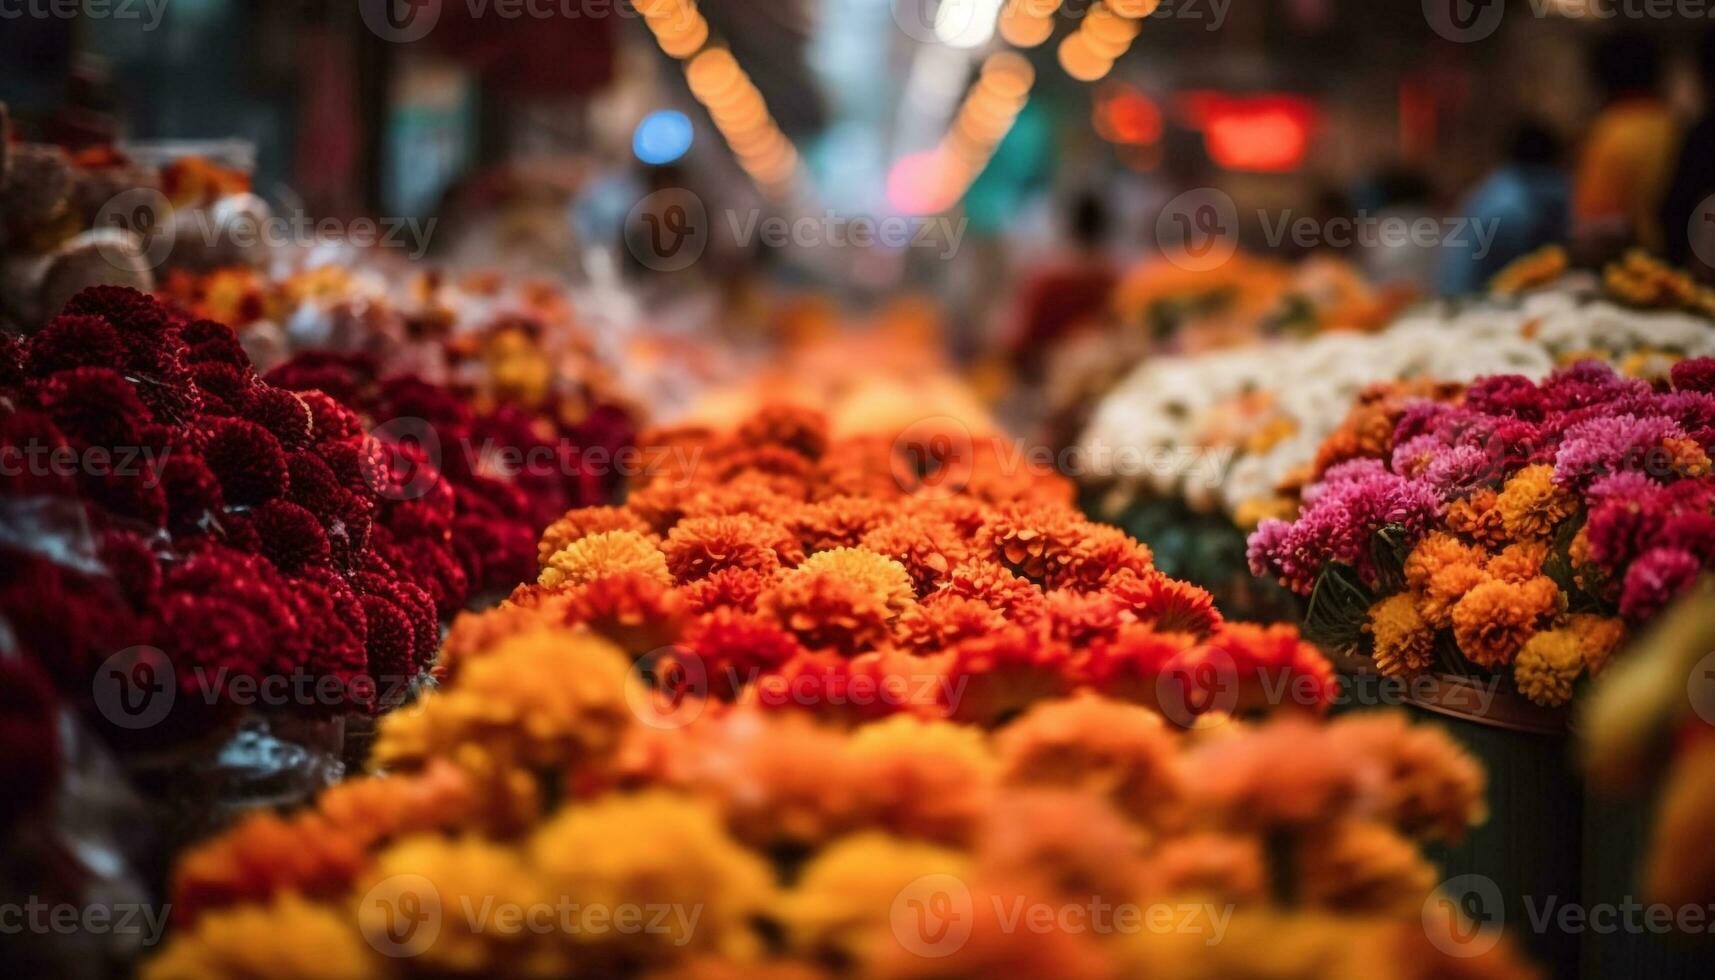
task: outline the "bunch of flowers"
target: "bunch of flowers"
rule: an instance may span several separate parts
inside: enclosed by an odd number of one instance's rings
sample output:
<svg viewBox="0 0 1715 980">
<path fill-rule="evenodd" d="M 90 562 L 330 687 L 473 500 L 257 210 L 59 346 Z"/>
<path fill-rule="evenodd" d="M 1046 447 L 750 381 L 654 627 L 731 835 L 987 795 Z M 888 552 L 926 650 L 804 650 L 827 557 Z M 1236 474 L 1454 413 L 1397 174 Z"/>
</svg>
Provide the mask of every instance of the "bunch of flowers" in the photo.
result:
<svg viewBox="0 0 1715 980">
<path fill-rule="evenodd" d="M 1386 977 L 1442 975 L 1460 963 L 1486 977 L 1531 977 L 1509 948 L 1452 920 L 1424 922 L 1437 876 L 1419 843 L 1456 839 L 1484 814 L 1482 770 L 1438 728 L 1409 726 L 1400 715 L 1362 715 L 1324 726 L 1296 716 L 1183 730 L 1150 709 L 1090 692 L 1039 701 L 997 729 L 904 714 L 853 725 L 751 705 L 708 704 L 696 718 L 665 725 L 621 647 L 586 630 L 536 626 L 475 647 L 450 683 L 416 710 L 389 715 L 374 761 L 389 772 L 329 789 L 315 807 L 286 817 L 261 812 L 185 855 L 174 878 L 175 934 L 143 974 L 151 979 L 439 976 L 1098 976 L 1321 978 L 1334 961 Z M 1283 963 L 1276 940 L 1286 932 L 1298 953 Z"/>
<path fill-rule="evenodd" d="M 642 655 L 666 647 L 717 696 L 784 709 L 832 700 L 859 714 L 909 712 L 990 722 L 1018 712 L 1035 700 L 1086 687 L 1184 712 L 1185 720 L 1215 707 L 1233 711 L 1265 706 L 1271 681 L 1306 685 L 1297 706 L 1320 711 L 1334 694 L 1325 658 L 1291 632 L 1223 621 L 1206 592 L 1159 574 L 1147 549 L 1116 528 L 1091 522 L 1067 502 L 1072 488 L 1062 477 L 1011 459 L 999 439 L 922 430 L 901 441 L 866 436 L 833 438 L 819 413 L 776 404 L 761 409 L 728 434 L 679 429 L 644 436 L 656 466 L 636 481 L 624 508 L 576 508 L 547 528 L 537 549 L 542 568 L 536 583 L 516 590 L 509 605 L 456 626 L 442 671 L 458 670 L 466 631 L 485 636 L 496 625 L 545 616 L 560 624 L 588 624 Z"/>
<path fill-rule="evenodd" d="M 268 381 L 290 391 L 324 391 L 357 411 L 367 427 L 428 442 L 433 464 L 455 490 L 450 539 L 471 591 L 479 595 L 507 589 L 535 572 L 537 531 L 570 508 L 600 505 L 616 497 L 622 482 L 619 465 L 634 437 L 628 412 L 616 404 L 592 404 L 580 417 L 571 417 L 575 407 L 562 401 L 551 415 L 543 404 L 505 401 L 462 387 L 436 384 L 412 375 L 387 376 L 375 359 L 360 355 L 305 353 L 267 373 Z"/>
<path fill-rule="evenodd" d="M 1242 527 L 1291 510 L 1292 492 L 1322 443 L 1338 428 L 1355 399 L 1375 383 L 1417 379 L 1466 383 L 1486 375 L 1517 374 L 1536 379 L 1580 359 L 1602 359 L 1635 376 L 1658 377 L 1678 358 L 1715 355 L 1715 325 L 1700 305 L 1675 301 L 1689 289 L 1682 274 L 1635 255 L 1610 270 L 1608 284 L 1599 288 L 1553 264 L 1549 281 L 1521 280 L 1487 297 L 1417 308 L 1378 333 L 1335 332 L 1305 340 L 1191 356 L 1152 359 L 1142 364 L 1101 403 L 1079 441 L 1092 464 L 1090 480 L 1109 489 L 1114 507 L 1149 497 L 1182 498 L 1195 509 L 1231 514 Z M 1642 282 L 1657 284 L 1646 296 Z"/>
<path fill-rule="evenodd" d="M 1347 429 L 1322 448 L 1316 482 L 1305 490 L 1303 514 L 1295 521 L 1265 520 L 1249 541 L 1253 570 L 1312 598 L 1311 627 L 1333 642 L 1367 647 L 1383 673 L 1408 676 L 1429 670 L 1508 673 L 1521 692 L 1540 705 L 1563 705 L 1581 676 L 1599 671 L 1629 629 L 1646 622 L 1715 559 L 1715 482 L 1709 454 L 1715 447 L 1715 358 L 1680 361 L 1659 384 L 1626 378 L 1599 362 L 1581 362 L 1537 383 L 1516 375 L 1494 376 L 1432 398 L 1383 392 L 1358 407 Z"/>
<path fill-rule="evenodd" d="M 329 680 L 316 704 L 375 704 L 380 679 L 415 677 L 433 657 L 439 637 L 437 615 L 458 609 L 468 588 L 451 533 L 456 512 L 453 489 L 411 443 L 367 436 L 357 416 L 325 392 L 289 392 L 255 375 L 231 331 L 218 323 L 181 319 L 145 294 L 114 286 L 85 291 L 41 331 L 0 347 L 0 446 L 9 534 L 0 582 L 0 614 L 10 644 L 79 699 L 100 698 L 106 675 L 123 672 L 127 682 L 178 685 L 176 718 L 223 713 L 233 684 Z M 128 647 L 135 655 L 117 665 L 107 659 Z"/>
</svg>

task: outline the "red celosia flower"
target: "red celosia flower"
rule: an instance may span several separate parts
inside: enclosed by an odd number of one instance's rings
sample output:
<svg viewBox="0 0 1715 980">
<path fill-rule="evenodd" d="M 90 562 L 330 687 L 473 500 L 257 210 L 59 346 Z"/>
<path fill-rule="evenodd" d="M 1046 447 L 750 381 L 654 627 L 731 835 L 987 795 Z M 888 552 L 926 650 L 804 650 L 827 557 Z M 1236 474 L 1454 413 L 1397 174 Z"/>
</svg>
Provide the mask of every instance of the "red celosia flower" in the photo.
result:
<svg viewBox="0 0 1715 980">
<path fill-rule="evenodd" d="M 364 433 L 362 423 L 357 414 L 322 391 L 313 390 L 297 390 L 298 396 L 311 412 L 315 436 L 318 442 L 356 438 Z"/>
<path fill-rule="evenodd" d="M 209 424 L 209 433 L 204 449 L 204 458 L 209 468 L 219 480 L 226 500 L 230 505 L 255 506 L 280 496 L 286 491 L 289 481 L 287 461 L 279 443 L 272 434 L 259 425 L 240 419 L 212 419 Z"/>
<path fill-rule="evenodd" d="M 312 443 L 314 429 L 312 413 L 303 400 L 287 390 L 266 385 L 253 385 L 246 391 L 243 404 L 236 406 L 244 418 L 265 428 L 274 435 L 285 452 L 294 452 L 308 447 Z"/>
<path fill-rule="evenodd" d="M 250 521 L 260 540 L 262 553 L 280 569 L 295 573 L 310 566 L 328 565 L 333 557 L 328 539 L 315 515 L 305 508 L 291 502 L 276 499 L 269 501 L 251 513 Z"/>
<path fill-rule="evenodd" d="M 86 367 L 62 371 L 37 381 L 33 393 L 39 406 L 76 447 L 136 447 L 140 445 L 142 426 L 154 417 L 138 397 L 132 384 L 113 369 Z"/>
<path fill-rule="evenodd" d="M 65 315 L 55 318 L 30 338 L 23 368 L 30 376 L 45 377 L 60 371 L 83 367 L 95 367 L 123 371 L 126 350 L 117 330 L 102 317 L 87 315 Z"/>
<path fill-rule="evenodd" d="M 242 371 L 248 371 L 251 366 L 250 360 L 233 330 L 226 325 L 210 320 L 196 320 L 179 328 L 179 337 L 186 346 L 185 359 L 187 363 L 224 363 Z"/>
</svg>

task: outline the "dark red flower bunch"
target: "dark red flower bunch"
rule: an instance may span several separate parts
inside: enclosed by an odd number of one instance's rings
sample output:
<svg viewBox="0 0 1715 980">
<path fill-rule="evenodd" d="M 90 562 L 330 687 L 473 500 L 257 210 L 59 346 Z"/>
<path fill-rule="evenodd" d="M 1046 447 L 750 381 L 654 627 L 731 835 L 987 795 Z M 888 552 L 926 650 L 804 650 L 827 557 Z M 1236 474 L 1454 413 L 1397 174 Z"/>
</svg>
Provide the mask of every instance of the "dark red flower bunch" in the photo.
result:
<svg viewBox="0 0 1715 980">
<path fill-rule="evenodd" d="M 460 575 L 469 591 L 483 594 L 506 589 L 534 573 L 538 531 L 571 508 L 610 502 L 619 484 L 614 454 L 634 442 L 631 418 L 616 406 L 599 406 L 574 425 L 554 415 L 504 403 L 479 405 L 474 393 L 407 375 L 386 378 L 372 357 L 310 351 L 269 372 L 268 381 L 295 392 L 323 391 L 360 412 L 383 442 L 395 447 L 420 446 L 451 487 L 452 512 L 447 518 L 454 568 L 438 554 L 427 553 L 421 537 L 389 541 L 380 550 L 429 581 L 444 616 L 464 601 L 455 579 Z M 388 505 L 379 518 L 394 540 L 401 537 Z"/>
<path fill-rule="evenodd" d="M 0 617 L 22 654 L 65 691 L 86 700 L 110 656 L 133 647 L 157 648 L 187 710 L 228 706 L 263 680 L 296 684 L 281 689 L 291 705 L 336 708 L 352 702 L 372 703 L 381 678 L 408 679 L 425 669 L 438 643 L 437 603 L 448 613 L 465 598 L 465 575 L 452 545 L 453 490 L 421 457 L 364 433 L 356 415 L 325 393 L 289 391 L 257 377 L 229 328 L 209 321 L 191 321 L 132 289 L 104 287 L 85 291 L 39 333 L 1 347 L 0 504 L 16 533 L 0 541 L 7 558 L 0 580 Z"/>
</svg>

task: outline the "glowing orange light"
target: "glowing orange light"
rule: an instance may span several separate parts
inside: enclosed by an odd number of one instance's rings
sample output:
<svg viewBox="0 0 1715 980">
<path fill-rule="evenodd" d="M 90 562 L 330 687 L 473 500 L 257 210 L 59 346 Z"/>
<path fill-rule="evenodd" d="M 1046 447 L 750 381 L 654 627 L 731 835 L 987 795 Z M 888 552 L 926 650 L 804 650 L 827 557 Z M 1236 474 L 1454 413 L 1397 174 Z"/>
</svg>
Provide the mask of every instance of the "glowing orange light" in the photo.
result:
<svg viewBox="0 0 1715 980">
<path fill-rule="evenodd" d="M 1152 99 L 1134 87 L 1110 84 L 1099 96 L 1095 106 L 1093 122 L 1098 134 L 1110 142 L 1126 145 L 1145 145 L 1157 143 L 1161 138 L 1164 126 L 1161 112 Z"/>
<path fill-rule="evenodd" d="M 1304 162 L 1317 113 L 1314 104 L 1298 95 L 1268 94 L 1241 97 L 1209 92 L 1187 93 L 1181 103 L 1193 125 L 1203 130 L 1208 151 L 1213 162 L 1226 169 L 1259 172 L 1282 172 L 1296 169 Z"/>
</svg>

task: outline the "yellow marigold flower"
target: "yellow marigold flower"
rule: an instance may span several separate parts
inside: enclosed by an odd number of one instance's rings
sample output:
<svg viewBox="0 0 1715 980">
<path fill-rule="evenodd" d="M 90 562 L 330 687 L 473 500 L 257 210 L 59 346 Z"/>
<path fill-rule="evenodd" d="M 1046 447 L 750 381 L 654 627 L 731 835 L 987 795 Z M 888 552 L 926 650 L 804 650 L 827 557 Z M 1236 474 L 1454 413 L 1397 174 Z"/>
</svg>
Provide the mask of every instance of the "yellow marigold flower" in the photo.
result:
<svg viewBox="0 0 1715 980">
<path fill-rule="evenodd" d="M 772 871 L 766 861 L 730 839 L 711 807 L 658 790 L 637 795 L 606 797 L 592 803 L 574 805 L 534 832 L 527 845 L 529 861 L 551 894 L 587 906 L 632 906 L 672 910 L 652 929 L 635 932 L 581 932 L 565 937 L 579 966 L 611 960 L 615 969 L 626 963 L 650 964 L 686 953 L 709 951 L 742 958 L 756 955 L 761 943 L 752 923 L 775 901 Z"/>
<path fill-rule="evenodd" d="M 1494 502 L 1501 516 L 1502 525 L 1509 536 L 1521 539 L 1541 539 L 1549 537 L 1559 523 L 1571 515 L 1576 508 L 1576 499 L 1553 481 L 1554 467 L 1549 464 L 1537 464 L 1523 467 L 1507 481 Z"/>
<path fill-rule="evenodd" d="M 1348 914 L 1405 917 L 1418 912 L 1438 881 L 1436 871 L 1411 842 L 1386 825 L 1348 818 L 1318 833 L 1301 837 L 1296 855 L 1297 897 L 1310 906 Z"/>
<path fill-rule="evenodd" d="M 1182 775 L 1175 763 L 1180 741 L 1158 714 L 1141 706 L 1088 694 L 1036 704 L 995 737 L 1003 782 L 1009 786 L 1057 786 L 1092 792 L 1110 800 L 1120 811 L 1147 826 L 1169 826 L 1176 823 L 1183 805 Z"/>
<path fill-rule="evenodd" d="M 1514 681 L 1521 693 L 1535 703 L 1546 706 L 1559 706 L 1571 700 L 1574 683 L 1583 671 L 1585 666 L 1580 639 L 1568 630 L 1548 630 L 1532 636 L 1519 652 L 1514 663 Z"/>
<path fill-rule="evenodd" d="M 794 570 L 786 573 L 782 581 L 825 575 L 858 584 L 881 601 L 889 609 L 891 619 L 916 601 L 910 573 L 900 562 L 865 548 L 838 548 L 810 555 Z"/>
<path fill-rule="evenodd" d="M 1490 288 L 1493 292 L 1504 294 L 1515 294 L 1553 282 L 1565 273 L 1569 265 L 1569 259 L 1566 251 L 1561 245 L 1549 245 L 1514 260 L 1502 269 L 1491 279 Z"/>
<path fill-rule="evenodd" d="M 1294 520 L 1300 512 L 1302 506 L 1298 500 L 1280 495 L 1272 495 L 1249 498 L 1239 504 L 1234 513 L 1233 522 L 1246 531 L 1253 530 L 1265 519 Z"/>
<path fill-rule="evenodd" d="M 909 715 L 895 715 L 885 720 L 858 728 L 847 745 L 847 758 L 863 774 L 870 788 L 867 802 L 874 825 L 898 834 L 952 844 L 967 844 L 992 801 L 999 767 L 981 729 L 950 722 L 925 720 Z"/>
<path fill-rule="evenodd" d="M 788 947 L 797 955 L 815 961 L 867 964 L 894 941 L 892 916 L 896 900 L 915 881 L 929 875 L 947 875 L 961 882 L 970 881 L 973 862 L 966 854 L 948 848 L 871 831 L 840 839 L 819 853 L 804 868 L 796 886 L 780 900 L 779 914 L 786 926 Z"/>
<path fill-rule="evenodd" d="M 480 839 L 422 836 L 405 839 L 378 854 L 373 868 L 353 890 L 357 900 L 355 917 L 365 937 L 385 937 L 424 972 L 446 975 L 554 975 L 569 965 L 555 938 L 560 923 L 554 920 L 558 899 L 533 874 L 517 848 Z M 432 916 L 414 933 L 398 934 L 402 914 L 415 909 Z"/>
<path fill-rule="evenodd" d="M 416 765 L 438 756 L 460 761 L 464 748 L 481 748 L 501 766 L 574 768 L 603 760 L 613 752 L 623 731 L 633 720 L 624 692 L 631 675 L 629 661 L 615 646 L 591 634 L 560 629 L 542 629 L 510 638 L 486 656 L 475 659 L 462 669 L 457 683 L 382 719 L 374 752 L 376 762 L 382 766 Z"/>
<path fill-rule="evenodd" d="M 1626 630 L 1623 621 L 1617 618 L 1599 616 L 1594 614 L 1581 613 L 1568 616 L 1564 629 L 1578 640 L 1580 653 L 1586 668 L 1592 676 L 1602 670 L 1612 655 L 1626 641 Z"/>
<path fill-rule="evenodd" d="M 1514 584 L 1522 584 L 1539 576 L 1548 557 L 1549 547 L 1547 541 L 1521 541 L 1507 546 L 1499 553 L 1491 557 L 1484 566 L 1485 571 L 1493 578 Z"/>
<path fill-rule="evenodd" d="M 593 534 L 619 530 L 635 531 L 646 535 L 652 533 L 650 524 L 628 509 L 608 506 L 580 507 L 569 511 L 546 528 L 538 542 L 538 566 L 546 566 L 554 554 L 567 546 Z"/>
<path fill-rule="evenodd" d="M 1451 565 L 1482 565 L 1486 556 L 1482 549 L 1464 543 L 1454 536 L 1445 532 L 1437 531 L 1429 534 L 1416 545 L 1407 559 L 1404 568 L 1407 582 L 1413 590 L 1422 591 L 1427 589 L 1432 578 L 1440 570 Z"/>
<path fill-rule="evenodd" d="M 1470 590 L 1453 608 L 1453 625 L 1455 637 L 1464 656 L 1480 666 L 1491 668 L 1510 662 L 1536 631 L 1543 619 L 1557 612 L 1562 597 L 1557 586 L 1547 577 L 1538 577 L 1520 585 L 1496 580 L 1485 582 Z"/>
<path fill-rule="evenodd" d="M 1410 593 L 1399 593 L 1372 605 L 1364 629 L 1373 637 L 1374 657 L 1378 671 L 1387 676 L 1413 676 L 1425 670 L 1432 660 L 1435 632 L 1424 622 Z"/>
<path fill-rule="evenodd" d="M 646 535 L 637 531 L 618 530 L 588 535 L 560 549 L 550 556 L 539 576 L 539 583 L 544 586 L 578 585 L 620 571 L 633 571 L 659 579 L 664 584 L 672 584 L 672 577 L 661 549 Z"/>
<path fill-rule="evenodd" d="M 144 965 L 140 974 L 146 980 L 360 980 L 385 977 L 389 973 L 359 933 L 356 920 L 345 911 L 309 902 L 288 892 L 267 905 L 247 906 L 212 912 L 200 919 L 193 929 L 172 935 L 161 955 Z"/>
</svg>

